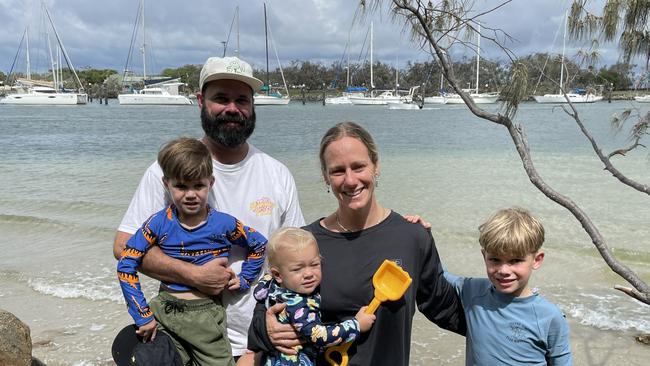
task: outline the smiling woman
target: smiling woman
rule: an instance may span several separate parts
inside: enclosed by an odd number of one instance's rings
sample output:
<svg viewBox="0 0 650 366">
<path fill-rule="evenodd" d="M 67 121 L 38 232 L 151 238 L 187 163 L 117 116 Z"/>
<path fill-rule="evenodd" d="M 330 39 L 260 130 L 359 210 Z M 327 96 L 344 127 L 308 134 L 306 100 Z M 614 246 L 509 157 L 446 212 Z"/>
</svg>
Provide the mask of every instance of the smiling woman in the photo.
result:
<svg viewBox="0 0 650 366">
<path fill-rule="evenodd" d="M 321 308 L 323 321 L 337 323 L 353 317 L 358 309 L 370 303 L 373 298 L 372 276 L 385 259 L 392 260 L 409 273 L 413 281 L 403 298 L 397 301 L 384 303 L 376 313 L 376 322 L 369 332 L 354 343 L 348 351 L 349 362 L 356 365 L 409 365 L 412 323 L 416 308 L 430 320 L 441 327 L 461 334 L 465 333 L 465 322 L 459 298 L 451 285 L 442 278 L 442 267 L 431 233 L 420 225 L 407 222 L 402 216 L 379 204 L 375 193 L 379 171 L 378 149 L 369 133 L 361 126 L 352 122 L 342 122 L 329 129 L 321 140 L 320 151 L 321 172 L 326 184 L 338 202 L 338 208 L 328 216 L 317 220 L 305 228 L 314 235 L 320 248 L 322 257 Z M 266 317 L 269 324 L 265 323 L 264 306 L 257 306 L 252 335 L 249 335 L 249 346 L 269 353 L 275 351 L 271 345 L 281 350 L 287 340 L 274 336 L 270 341 L 265 334 L 277 334 L 285 329 L 272 317 Z M 326 364 L 321 354 L 316 364 Z M 277 311 L 271 306 L 269 314 Z"/>
</svg>

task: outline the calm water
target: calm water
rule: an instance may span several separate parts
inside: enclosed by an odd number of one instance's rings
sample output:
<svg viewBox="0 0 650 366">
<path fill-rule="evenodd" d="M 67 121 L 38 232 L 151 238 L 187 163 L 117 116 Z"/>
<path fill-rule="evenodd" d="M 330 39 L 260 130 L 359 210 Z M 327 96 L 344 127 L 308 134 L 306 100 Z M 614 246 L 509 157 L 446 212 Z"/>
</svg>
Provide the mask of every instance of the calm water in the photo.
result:
<svg viewBox="0 0 650 366">
<path fill-rule="evenodd" d="M 0 307 L 13 312 L 31 326 L 35 355 L 51 365 L 110 365 L 110 343 L 118 330 L 130 322 L 117 281 L 111 248 L 113 235 L 144 169 L 152 162 L 160 146 L 173 137 L 201 135 L 198 107 L 129 107 L 93 104 L 77 107 L 32 107 L 2 106 L 0 112 L 0 216 Z M 534 287 L 565 311 L 572 328 L 572 347 L 580 364 L 614 365 L 621 356 L 630 365 L 643 364 L 650 352 L 630 339 L 639 332 L 650 333 L 650 308 L 612 290 L 612 285 L 624 283 L 609 271 L 584 232 L 568 212 L 548 200 L 529 183 L 505 129 L 473 117 L 462 105 L 415 111 L 400 111 L 377 107 L 302 105 L 298 103 L 285 107 L 258 108 L 258 125 L 251 142 L 286 164 L 295 175 L 306 220 L 310 222 L 336 209 L 320 177 L 317 157 L 318 143 L 323 133 L 336 122 L 347 120 L 359 122 L 373 134 L 379 144 L 382 175 L 378 191 L 382 203 L 400 213 L 418 213 L 433 223 L 433 231 L 442 258 L 451 271 L 467 275 L 484 275 L 477 240 L 477 227 L 493 210 L 512 205 L 527 207 L 539 216 L 547 228 L 546 262 L 533 276 Z M 574 200 L 588 212 L 619 257 L 648 283 L 650 279 L 650 231 L 648 198 L 622 186 L 606 173 L 571 120 L 556 108 L 527 103 L 516 117 L 527 133 L 537 168 L 548 183 Z M 414 329 L 412 365 L 463 365 L 464 340 L 421 320 Z M 619 109 L 634 105 L 627 102 L 578 107 L 588 126 L 608 152 L 627 143 L 624 137 L 612 134 L 607 118 Z M 650 183 L 650 163 L 647 150 L 614 159 L 622 171 L 641 182 Z M 150 297 L 156 288 L 154 281 L 145 281 L 145 289 Z"/>
</svg>

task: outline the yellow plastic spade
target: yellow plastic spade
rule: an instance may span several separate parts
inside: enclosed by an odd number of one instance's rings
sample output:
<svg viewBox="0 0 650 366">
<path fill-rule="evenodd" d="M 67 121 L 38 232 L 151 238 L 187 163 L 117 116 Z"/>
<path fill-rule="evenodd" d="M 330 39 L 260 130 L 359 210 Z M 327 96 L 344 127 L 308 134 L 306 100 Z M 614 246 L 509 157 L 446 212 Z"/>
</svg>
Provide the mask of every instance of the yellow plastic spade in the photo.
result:
<svg viewBox="0 0 650 366">
<path fill-rule="evenodd" d="M 373 276 L 374 295 L 373 299 L 366 309 L 366 313 L 373 315 L 381 303 L 385 301 L 395 301 L 400 299 L 404 294 L 412 282 L 411 276 L 394 262 L 389 260 L 384 261 Z M 349 360 L 347 352 L 352 343 L 351 341 L 327 348 L 325 355 L 326 360 L 333 366 L 347 366 Z M 338 363 L 330 357 L 332 353 L 339 353 L 342 361 Z"/>
</svg>

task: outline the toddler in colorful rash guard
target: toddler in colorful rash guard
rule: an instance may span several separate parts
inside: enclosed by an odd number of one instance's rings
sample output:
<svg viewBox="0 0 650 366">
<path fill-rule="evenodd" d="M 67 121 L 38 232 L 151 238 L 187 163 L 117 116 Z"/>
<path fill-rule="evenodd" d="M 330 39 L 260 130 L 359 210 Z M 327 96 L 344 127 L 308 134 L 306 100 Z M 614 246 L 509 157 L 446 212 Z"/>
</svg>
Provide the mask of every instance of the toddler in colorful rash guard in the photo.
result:
<svg viewBox="0 0 650 366">
<path fill-rule="evenodd" d="M 545 255 L 541 249 L 544 239 L 544 229 L 540 222 L 525 210 L 518 208 L 509 208 L 498 211 L 479 228 L 479 240 L 488 278 L 468 278 L 456 276 L 445 271 L 445 278 L 455 287 L 461 298 L 467 322 L 466 351 L 466 365 L 537 365 L 572 366 L 572 357 L 569 342 L 569 328 L 564 315 L 558 307 L 531 290 L 529 283 L 532 271 L 541 267 Z"/>
<path fill-rule="evenodd" d="M 263 267 L 266 239 L 253 229 L 245 226 L 237 219 L 227 214 L 216 211 L 207 204 L 208 195 L 214 182 L 212 174 L 212 160 L 208 150 L 198 139 L 182 138 L 170 142 L 158 153 L 158 161 L 164 174 L 163 181 L 173 203 L 150 217 L 128 242 L 117 265 L 118 278 L 130 313 L 139 329 L 135 332 L 146 342 L 155 338 L 157 328 L 161 329 L 170 335 L 180 354 L 184 364 L 215 365 L 234 365 L 231 349 L 226 332 L 226 315 L 219 296 L 208 296 L 195 289 L 180 283 L 162 283 L 158 296 L 148 304 L 141 289 L 137 269 L 148 249 L 156 244 L 169 256 L 199 265 L 220 257 L 228 257 L 231 245 L 239 245 L 249 250 L 240 274 L 233 276 L 228 284 L 228 291 L 247 291 Z"/>
<path fill-rule="evenodd" d="M 318 291 L 321 279 L 321 259 L 318 246 L 314 237 L 310 232 L 297 228 L 282 228 L 275 232 L 269 240 L 267 251 L 270 274 L 265 275 L 255 288 L 254 295 L 257 300 L 266 302 L 267 308 L 277 303 L 286 303 L 286 308 L 277 316 L 280 323 L 291 324 L 306 339 L 306 343 L 297 347 L 298 355 L 288 355 L 278 352 L 262 355 L 262 361 L 265 366 L 306 366 L 313 365 L 317 354 L 325 347 L 356 340 L 362 332 L 369 331 L 375 319 L 375 315 L 365 313 L 365 307 L 361 308 L 354 318 L 332 325 L 322 325 L 320 317 L 320 295 Z"/>
</svg>

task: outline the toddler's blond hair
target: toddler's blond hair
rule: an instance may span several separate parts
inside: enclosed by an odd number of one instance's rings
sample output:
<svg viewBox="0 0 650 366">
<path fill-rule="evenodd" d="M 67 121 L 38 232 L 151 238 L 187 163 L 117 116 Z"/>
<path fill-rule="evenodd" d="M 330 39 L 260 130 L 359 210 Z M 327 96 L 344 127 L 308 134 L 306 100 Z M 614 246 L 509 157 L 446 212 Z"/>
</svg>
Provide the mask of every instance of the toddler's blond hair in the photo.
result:
<svg viewBox="0 0 650 366">
<path fill-rule="evenodd" d="M 266 249 L 266 255 L 269 266 L 273 266 L 277 264 L 277 260 L 283 251 L 290 250 L 299 251 L 311 244 L 317 245 L 316 239 L 311 232 L 297 227 L 285 227 L 277 230 L 270 236 Z"/>
</svg>

